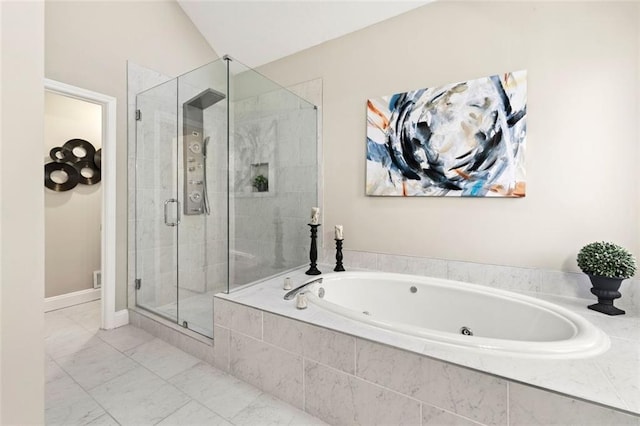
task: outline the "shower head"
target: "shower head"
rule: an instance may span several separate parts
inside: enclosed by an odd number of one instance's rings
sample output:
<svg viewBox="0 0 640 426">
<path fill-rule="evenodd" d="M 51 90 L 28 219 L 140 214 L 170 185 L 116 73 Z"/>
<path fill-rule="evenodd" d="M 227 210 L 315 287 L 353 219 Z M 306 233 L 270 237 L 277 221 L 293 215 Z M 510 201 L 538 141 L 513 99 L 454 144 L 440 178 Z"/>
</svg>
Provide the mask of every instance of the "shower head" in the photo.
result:
<svg viewBox="0 0 640 426">
<path fill-rule="evenodd" d="M 185 105 L 191 106 L 203 110 L 222 100 L 226 97 L 224 94 L 209 88 L 208 88 L 186 102 L 185 101 Z"/>
</svg>

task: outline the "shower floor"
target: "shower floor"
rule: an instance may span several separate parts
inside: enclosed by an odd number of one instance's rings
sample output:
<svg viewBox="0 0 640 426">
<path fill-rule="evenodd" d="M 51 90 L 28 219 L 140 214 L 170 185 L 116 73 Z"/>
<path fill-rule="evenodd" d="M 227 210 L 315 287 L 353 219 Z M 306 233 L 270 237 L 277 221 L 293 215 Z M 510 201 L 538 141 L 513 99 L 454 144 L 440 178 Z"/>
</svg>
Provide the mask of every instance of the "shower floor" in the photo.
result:
<svg viewBox="0 0 640 426">
<path fill-rule="evenodd" d="M 184 288 L 179 289 L 178 301 L 174 301 L 158 306 L 150 304 L 139 303 L 139 306 L 158 314 L 181 325 L 186 321 L 189 329 L 213 339 L 213 301 L 214 295 L 226 291 L 226 284 L 211 285 L 212 290 L 204 292 L 195 291 Z M 283 272 L 281 266 L 260 265 L 260 267 L 251 267 L 245 265 L 232 276 L 232 282 L 243 283 L 247 284 L 238 284 L 233 287 L 235 289 L 261 281 Z M 175 296 L 175 286 L 172 292 Z"/>
<path fill-rule="evenodd" d="M 186 290 L 180 292 L 180 298 L 179 302 L 174 302 L 157 307 L 155 311 L 173 320 L 177 320 L 178 324 L 182 325 L 185 320 L 189 329 L 196 332 L 212 338 L 213 336 L 213 298 L 217 291 L 211 291 L 203 293 L 196 293 Z"/>
</svg>

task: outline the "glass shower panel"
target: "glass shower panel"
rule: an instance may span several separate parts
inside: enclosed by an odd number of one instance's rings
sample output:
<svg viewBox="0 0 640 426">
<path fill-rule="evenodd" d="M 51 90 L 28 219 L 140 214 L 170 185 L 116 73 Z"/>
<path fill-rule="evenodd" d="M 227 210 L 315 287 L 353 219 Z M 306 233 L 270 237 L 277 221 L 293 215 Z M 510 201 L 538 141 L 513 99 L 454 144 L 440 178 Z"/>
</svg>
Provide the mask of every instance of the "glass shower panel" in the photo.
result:
<svg viewBox="0 0 640 426">
<path fill-rule="evenodd" d="M 136 304 L 203 335 L 213 337 L 213 296 L 308 264 L 309 230 L 307 225 L 311 207 L 318 205 L 316 107 L 237 61 L 222 58 L 139 94 L 136 101 L 140 116 L 136 123 L 136 232 L 136 273 L 139 283 L 136 293 Z"/>
<path fill-rule="evenodd" d="M 213 337 L 213 294 L 228 291 L 227 227 L 228 215 L 227 188 L 228 154 L 227 142 L 228 124 L 227 61 L 221 59 L 178 77 L 178 126 L 181 140 L 178 156 L 178 197 L 183 204 L 183 217 L 178 233 L 179 252 L 178 257 L 179 268 L 178 273 L 178 323 L 205 336 Z"/>
<path fill-rule="evenodd" d="M 136 304 L 174 321 L 177 319 L 177 278 L 178 256 L 177 224 L 179 220 L 176 165 L 177 161 L 177 115 L 176 106 L 177 84 L 174 79 L 137 95 L 136 100 L 137 117 L 136 126 L 135 235 L 136 247 Z"/>
<path fill-rule="evenodd" d="M 230 164 L 229 205 L 229 284 L 231 290 L 254 281 L 264 279 L 308 263 L 309 237 L 308 221 L 311 207 L 317 205 L 317 112 L 315 106 L 237 61 L 231 61 L 230 66 L 230 121 L 229 160 Z"/>
</svg>

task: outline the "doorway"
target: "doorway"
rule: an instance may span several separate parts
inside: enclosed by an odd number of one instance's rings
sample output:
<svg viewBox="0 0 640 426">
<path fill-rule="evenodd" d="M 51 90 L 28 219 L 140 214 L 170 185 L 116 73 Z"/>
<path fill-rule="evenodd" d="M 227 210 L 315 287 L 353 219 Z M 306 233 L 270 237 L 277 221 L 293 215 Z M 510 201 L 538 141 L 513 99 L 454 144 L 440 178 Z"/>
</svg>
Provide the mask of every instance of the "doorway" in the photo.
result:
<svg viewBox="0 0 640 426">
<path fill-rule="evenodd" d="M 127 324 L 127 315 L 115 315 L 115 129 L 116 100 L 112 97 L 55 81 L 45 79 L 46 116 L 45 125 L 45 177 L 46 225 L 45 311 L 57 309 L 101 298 L 101 307 L 100 328 L 108 329 Z"/>
</svg>

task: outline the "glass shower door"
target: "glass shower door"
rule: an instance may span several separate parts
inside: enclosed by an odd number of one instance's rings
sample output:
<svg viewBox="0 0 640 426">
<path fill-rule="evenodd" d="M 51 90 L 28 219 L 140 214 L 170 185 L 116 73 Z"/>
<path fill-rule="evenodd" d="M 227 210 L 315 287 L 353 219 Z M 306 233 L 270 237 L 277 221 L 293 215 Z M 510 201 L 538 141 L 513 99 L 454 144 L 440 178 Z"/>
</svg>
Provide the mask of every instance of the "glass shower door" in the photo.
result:
<svg viewBox="0 0 640 426">
<path fill-rule="evenodd" d="M 172 80 L 139 94 L 136 98 L 136 185 L 135 189 L 136 289 L 136 305 L 151 311 L 173 321 L 177 321 L 178 304 L 177 287 L 178 255 L 178 224 L 180 220 L 180 204 L 177 193 L 177 164 L 178 132 L 176 99 L 177 93 L 177 82 Z"/>
</svg>

